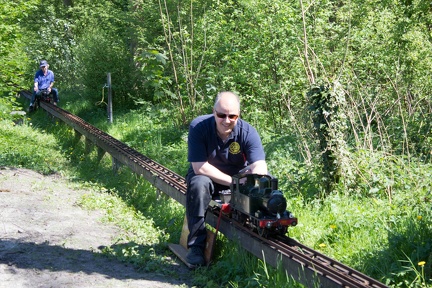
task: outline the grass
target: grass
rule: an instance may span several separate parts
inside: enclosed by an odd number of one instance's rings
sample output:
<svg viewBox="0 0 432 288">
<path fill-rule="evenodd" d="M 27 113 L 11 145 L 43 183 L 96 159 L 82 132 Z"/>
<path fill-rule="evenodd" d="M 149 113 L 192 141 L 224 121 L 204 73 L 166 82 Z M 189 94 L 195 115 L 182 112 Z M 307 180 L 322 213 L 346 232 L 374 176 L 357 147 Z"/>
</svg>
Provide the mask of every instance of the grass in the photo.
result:
<svg viewBox="0 0 432 288">
<path fill-rule="evenodd" d="M 290 236 L 302 243 L 344 263 L 393 287 L 431 287 L 432 241 L 431 209 L 432 167 L 428 164 L 399 157 L 372 152 L 352 153 L 352 165 L 355 175 L 344 182 L 331 195 L 319 196 L 320 176 L 315 164 L 304 164 L 288 146 L 293 146 L 282 136 L 275 135 L 265 138 L 270 171 L 280 179 L 280 188 L 288 196 L 290 209 L 299 220 L 298 226 L 290 229 Z M 178 243 L 185 209 L 173 200 L 159 197 L 152 185 L 123 167 L 113 174 L 109 156 L 99 159 L 95 148 L 87 154 L 82 139 L 77 139 L 72 129 L 61 123 L 54 121 L 40 111 L 26 118 L 22 125 L 15 125 L 12 119 L 6 117 L 0 120 L 0 132 L 2 136 L 0 147 L 0 165 L 29 168 L 45 174 L 60 173 L 80 187 L 88 187 L 92 192 L 81 199 L 80 205 L 87 209 L 105 209 L 106 221 L 113 222 L 125 231 L 111 246 L 104 249 L 106 255 L 132 263 L 139 269 L 169 274 L 170 252 L 167 248 L 167 242 Z M 81 117 L 142 153 L 181 175 L 185 174 L 187 168 L 186 155 L 186 131 L 172 123 L 168 112 L 151 106 L 143 107 L 135 111 L 126 111 L 114 115 L 114 125 L 108 125 L 102 109 L 95 106 L 90 114 L 91 105 L 80 104 Z M 190 272 L 194 284 L 199 287 L 301 287 L 279 268 L 274 269 L 242 250 L 238 244 L 229 242 L 219 235 L 216 261 L 209 269 L 201 268 Z M 74 103 L 66 102 L 64 108 L 74 112 Z"/>
<path fill-rule="evenodd" d="M 55 138 L 48 134 L 38 125 L 34 125 L 30 118 L 25 118 L 24 125 L 18 126 L 13 121 L 0 121 L 0 127 L 2 138 L 2 143 L 0 147 L 0 162 L 15 167 L 24 167 L 32 169 L 44 174 L 50 174 L 58 171 L 62 171 L 67 161 L 62 157 L 57 145 Z"/>
</svg>

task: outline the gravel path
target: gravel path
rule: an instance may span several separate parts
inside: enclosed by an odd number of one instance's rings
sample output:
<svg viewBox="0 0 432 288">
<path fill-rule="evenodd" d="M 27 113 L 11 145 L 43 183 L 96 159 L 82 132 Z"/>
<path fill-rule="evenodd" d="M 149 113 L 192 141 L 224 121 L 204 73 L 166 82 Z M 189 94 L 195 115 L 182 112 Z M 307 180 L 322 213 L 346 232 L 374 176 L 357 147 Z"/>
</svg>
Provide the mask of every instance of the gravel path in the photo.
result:
<svg viewBox="0 0 432 288">
<path fill-rule="evenodd" d="M 121 262 L 101 255 L 98 247 L 110 246 L 113 240 L 120 231 L 117 227 L 101 222 L 102 211 L 85 211 L 74 203 L 87 191 L 78 191 L 69 189 L 67 183 L 58 176 L 44 176 L 29 170 L 0 168 L 0 287 L 14 288 L 25 287 L 156 287 L 190 287 L 184 283 L 189 271 L 182 263 L 173 264 L 173 269 L 178 270 L 183 279 L 171 279 L 167 276 L 137 271 L 132 267 Z"/>
</svg>

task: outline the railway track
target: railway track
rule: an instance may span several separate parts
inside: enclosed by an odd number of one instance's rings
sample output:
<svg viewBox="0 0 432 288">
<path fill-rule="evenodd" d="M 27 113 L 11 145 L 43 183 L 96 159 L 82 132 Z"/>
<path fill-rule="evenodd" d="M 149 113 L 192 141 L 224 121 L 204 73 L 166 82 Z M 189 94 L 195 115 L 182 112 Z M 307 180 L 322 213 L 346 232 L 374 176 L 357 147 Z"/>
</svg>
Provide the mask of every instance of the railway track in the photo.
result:
<svg viewBox="0 0 432 288">
<path fill-rule="evenodd" d="M 236 241 L 244 248 L 273 267 L 277 267 L 281 264 L 288 274 L 307 287 L 322 287 L 326 288 L 341 287 L 369 287 L 378 288 L 387 286 L 372 278 L 326 256 L 303 245 L 288 237 L 281 237 L 269 239 L 263 238 L 254 232 L 224 216 L 219 217 L 219 210 L 210 208 L 206 217 L 207 223 L 214 227 L 219 226 L 219 231 L 231 240 Z M 51 104 L 41 103 L 41 107 L 49 113 L 63 121 L 74 129 L 79 137 L 84 136 L 86 140 L 86 145 L 96 145 L 101 158 L 105 153 L 111 154 L 113 166 L 126 165 L 133 171 L 146 179 L 155 187 L 180 203 L 185 206 L 186 183 L 184 178 L 95 127 L 91 125 L 79 117 Z M 20 94 L 27 98 L 32 97 L 29 92 L 25 91 Z"/>
</svg>

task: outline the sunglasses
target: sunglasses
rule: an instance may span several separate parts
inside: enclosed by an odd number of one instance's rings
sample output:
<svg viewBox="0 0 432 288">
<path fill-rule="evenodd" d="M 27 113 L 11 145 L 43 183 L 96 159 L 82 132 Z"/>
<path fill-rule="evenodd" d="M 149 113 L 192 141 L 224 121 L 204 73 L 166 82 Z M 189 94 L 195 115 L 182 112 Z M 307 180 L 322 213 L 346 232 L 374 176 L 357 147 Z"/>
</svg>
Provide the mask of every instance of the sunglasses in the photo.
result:
<svg viewBox="0 0 432 288">
<path fill-rule="evenodd" d="M 215 110 L 216 115 L 218 118 L 225 119 L 227 116 L 230 120 L 234 121 L 240 116 L 238 115 L 232 114 L 228 114 L 220 113 Z"/>
</svg>

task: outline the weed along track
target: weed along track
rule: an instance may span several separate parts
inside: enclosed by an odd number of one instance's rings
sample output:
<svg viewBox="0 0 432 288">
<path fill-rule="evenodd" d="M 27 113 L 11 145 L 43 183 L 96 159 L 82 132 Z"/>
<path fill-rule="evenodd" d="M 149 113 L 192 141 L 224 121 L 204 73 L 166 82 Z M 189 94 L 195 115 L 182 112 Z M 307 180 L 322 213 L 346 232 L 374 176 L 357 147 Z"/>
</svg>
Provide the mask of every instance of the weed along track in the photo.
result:
<svg viewBox="0 0 432 288">
<path fill-rule="evenodd" d="M 278 263 L 297 281 L 308 287 L 322 287 L 326 288 L 341 287 L 388 287 L 378 281 L 342 264 L 287 237 L 281 237 L 270 239 L 263 238 L 228 217 L 222 216 L 219 225 L 219 231 L 231 240 L 238 241 L 248 251 L 272 266 L 277 267 Z M 126 165 L 135 173 L 143 177 L 158 189 L 185 206 L 186 183 L 184 178 L 147 157 L 76 116 L 54 105 L 41 103 L 41 107 L 73 128 L 80 139 L 84 135 L 86 145 L 96 145 L 100 158 L 107 152 L 111 157 L 114 170 L 120 165 Z M 206 219 L 207 223 L 214 227 L 218 226 L 219 210 L 209 209 Z M 20 94 L 27 98 L 31 97 L 31 92 L 25 91 Z"/>
</svg>

